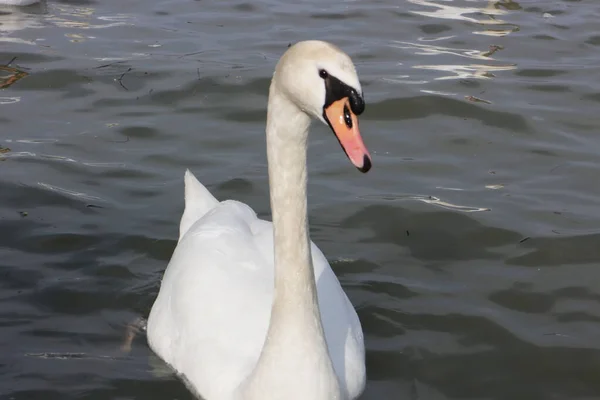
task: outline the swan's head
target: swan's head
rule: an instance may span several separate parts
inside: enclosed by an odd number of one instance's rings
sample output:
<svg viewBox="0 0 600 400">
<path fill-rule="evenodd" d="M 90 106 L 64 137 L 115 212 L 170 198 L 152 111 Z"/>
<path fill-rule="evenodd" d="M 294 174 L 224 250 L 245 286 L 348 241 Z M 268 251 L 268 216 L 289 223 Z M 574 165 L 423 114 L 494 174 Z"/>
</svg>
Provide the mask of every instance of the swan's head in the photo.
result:
<svg viewBox="0 0 600 400">
<path fill-rule="evenodd" d="M 291 46 L 282 57 L 277 66 L 273 82 L 279 91 L 285 95 L 304 112 L 310 116 L 320 120 L 331 128 L 351 162 L 362 172 L 367 172 L 371 167 L 371 157 L 361 137 L 358 124 L 358 116 L 366 109 L 361 86 L 353 63 L 349 56 L 337 47 L 329 43 L 320 41 L 304 41 Z"/>
</svg>

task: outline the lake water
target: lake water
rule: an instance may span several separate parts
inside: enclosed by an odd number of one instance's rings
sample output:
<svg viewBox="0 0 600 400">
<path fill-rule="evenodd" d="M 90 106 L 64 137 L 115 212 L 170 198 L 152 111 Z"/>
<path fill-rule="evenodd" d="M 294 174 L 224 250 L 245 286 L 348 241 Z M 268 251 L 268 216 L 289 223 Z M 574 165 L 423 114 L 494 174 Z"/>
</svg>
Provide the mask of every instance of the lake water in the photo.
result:
<svg viewBox="0 0 600 400">
<path fill-rule="evenodd" d="M 192 399 L 185 387 L 153 356 L 141 334 L 128 355 L 119 351 L 127 324 L 149 312 L 176 241 L 183 202 L 182 172 L 189 167 L 220 199 L 233 198 L 249 203 L 262 217 L 269 218 L 264 126 L 268 84 L 275 64 L 290 42 L 316 38 L 336 43 L 355 59 L 368 104 L 360 129 L 373 156 L 373 169 L 364 176 L 353 168 L 326 127 L 314 124 L 309 148 L 309 203 L 312 240 L 322 249 L 358 311 L 366 337 L 368 380 L 363 399 L 527 399 L 600 399 L 600 81 L 600 1 L 427 0 L 318 2 L 149 0 L 53 1 L 19 10 L 0 8 L 0 133 L 0 399 Z"/>
</svg>

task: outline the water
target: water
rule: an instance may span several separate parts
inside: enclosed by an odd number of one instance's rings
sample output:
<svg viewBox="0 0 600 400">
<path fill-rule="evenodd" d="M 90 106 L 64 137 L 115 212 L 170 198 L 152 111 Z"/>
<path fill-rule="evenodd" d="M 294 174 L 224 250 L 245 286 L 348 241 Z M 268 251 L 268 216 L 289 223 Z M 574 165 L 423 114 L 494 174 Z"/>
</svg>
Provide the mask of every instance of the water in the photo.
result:
<svg viewBox="0 0 600 400">
<path fill-rule="evenodd" d="M 0 64 L 13 63 L 0 71 L 0 182 L 0 395 L 2 399 L 192 399 L 183 385 L 151 354 L 143 336 L 137 337 L 129 354 L 119 352 L 127 323 L 148 313 L 176 240 L 183 201 L 182 175 L 188 167 L 219 197 L 247 201 L 262 217 L 269 217 L 264 136 L 266 94 L 273 67 L 290 42 L 318 37 L 338 44 L 355 59 L 366 95 L 367 107 L 360 127 L 375 164 L 366 176 L 353 168 L 326 127 L 315 124 L 310 142 L 309 206 L 312 237 L 326 255 L 358 311 L 366 334 L 368 382 L 363 399 L 600 399 L 600 270 L 599 143 L 600 59 L 599 3 L 592 1 L 383 0 L 366 2 L 259 2 L 63 0 L 21 10 L 0 10 Z"/>
</svg>

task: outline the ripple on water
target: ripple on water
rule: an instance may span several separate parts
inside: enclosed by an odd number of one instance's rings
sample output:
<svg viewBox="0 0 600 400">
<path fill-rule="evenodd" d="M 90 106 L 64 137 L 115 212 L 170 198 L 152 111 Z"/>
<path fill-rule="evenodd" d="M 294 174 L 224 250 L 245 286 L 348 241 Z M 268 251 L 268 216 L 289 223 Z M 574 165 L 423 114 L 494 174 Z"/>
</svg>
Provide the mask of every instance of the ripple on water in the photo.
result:
<svg viewBox="0 0 600 400">
<path fill-rule="evenodd" d="M 476 104 L 442 96 L 429 96 L 417 96 L 384 100 L 373 105 L 369 113 L 365 118 L 381 121 L 390 119 L 395 120 L 418 119 L 425 118 L 432 115 L 440 114 L 457 118 L 477 120 L 486 125 L 519 132 L 532 132 L 529 123 L 523 115 L 515 113 L 489 109 Z"/>
</svg>

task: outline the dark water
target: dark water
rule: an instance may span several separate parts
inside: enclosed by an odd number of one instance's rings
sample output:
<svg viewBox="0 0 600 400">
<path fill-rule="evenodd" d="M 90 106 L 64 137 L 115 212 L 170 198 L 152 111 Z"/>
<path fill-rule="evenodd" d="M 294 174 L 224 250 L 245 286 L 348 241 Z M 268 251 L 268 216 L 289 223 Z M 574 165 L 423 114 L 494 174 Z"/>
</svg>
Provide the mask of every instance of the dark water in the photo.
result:
<svg viewBox="0 0 600 400">
<path fill-rule="evenodd" d="M 64 1 L 19 10 L 0 10 L 0 64 L 13 63 L 0 73 L 0 225 L 0 398 L 5 399 L 192 399 L 183 385 L 153 357 L 143 336 L 137 338 L 129 355 L 119 351 L 126 324 L 148 313 L 176 240 L 183 201 L 182 176 L 188 166 L 218 197 L 243 200 L 269 218 L 264 133 L 266 95 L 272 68 L 289 43 L 314 37 L 338 44 L 356 60 L 368 103 L 360 128 L 374 157 L 374 167 L 368 175 L 356 173 L 325 126 L 315 125 L 311 139 L 309 200 L 312 238 L 327 256 L 359 313 L 366 336 L 369 381 L 363 399 L 600 399 L 600 137 L 599 1 L 392 0 L 331 2 L 221 2 L 180 0 Z"/>
</svg>

